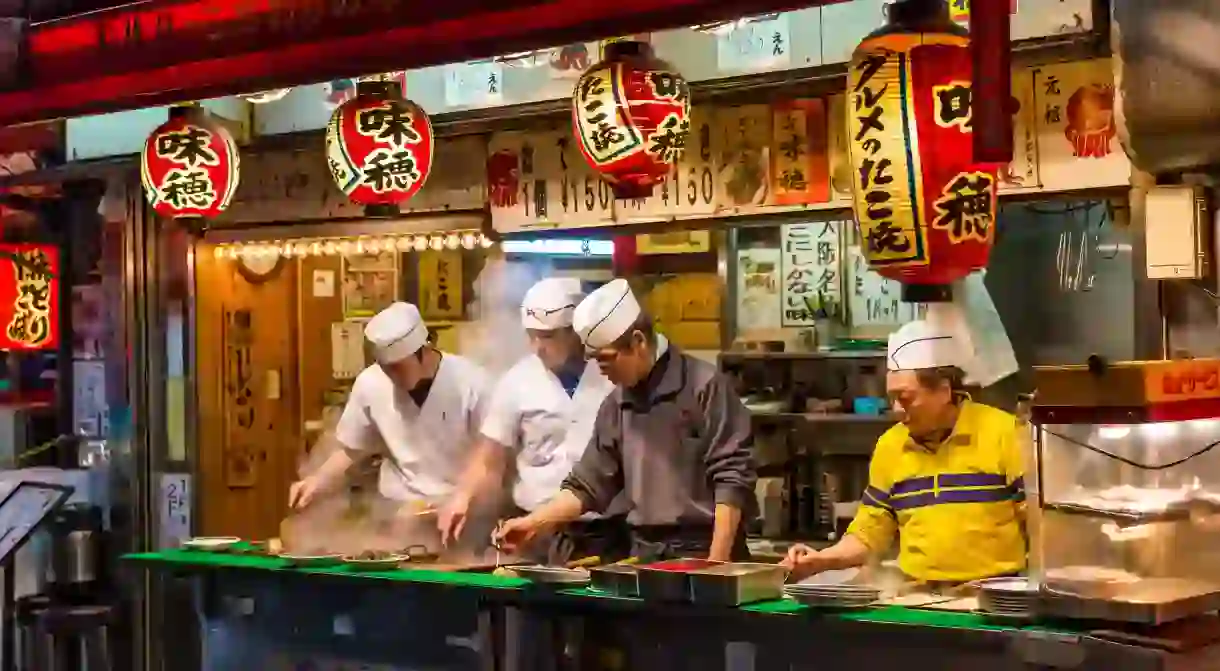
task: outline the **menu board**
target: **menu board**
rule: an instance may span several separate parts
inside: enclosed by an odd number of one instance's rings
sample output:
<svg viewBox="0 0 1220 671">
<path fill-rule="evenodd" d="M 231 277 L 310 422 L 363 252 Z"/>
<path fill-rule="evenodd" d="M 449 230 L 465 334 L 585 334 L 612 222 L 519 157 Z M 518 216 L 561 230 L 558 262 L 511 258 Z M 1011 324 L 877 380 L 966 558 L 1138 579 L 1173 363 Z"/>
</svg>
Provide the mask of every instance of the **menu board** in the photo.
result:
<svg viewBox="0 0 1220 671">
<path fill-rule="evenodd" d="M 74 491 L 72 487 L 25 481 L 18 484 L 0 503 L 0 562 L 7 560 L 30 536 L 48 516 L 62 506 Z"/>
</svg>

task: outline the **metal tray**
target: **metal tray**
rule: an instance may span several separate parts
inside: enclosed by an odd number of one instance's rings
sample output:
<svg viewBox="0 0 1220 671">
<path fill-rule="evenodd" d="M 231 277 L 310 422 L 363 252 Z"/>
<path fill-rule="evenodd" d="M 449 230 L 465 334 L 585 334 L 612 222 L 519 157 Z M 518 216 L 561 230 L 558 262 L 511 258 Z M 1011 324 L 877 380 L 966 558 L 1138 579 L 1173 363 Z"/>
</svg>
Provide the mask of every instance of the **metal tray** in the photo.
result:
<svg viewBox="0 0 1220 671">
<path fill-rule="evenodd" d="M 638 582 L 638 571 L 636 566 L 624 564 L 611 564 L 589 568 L 591 582 L 590 586 L 596 590 L 619 596 L 635 597 L 639 595 Z"/>
<path fill-rule="evenodd" d="M 637 576 L 638 596 L 646 600 L 678 602 L 689 602 L 691 598 L 690 576 L 692 572 L 721 565 L 721 563 L 707 560 L 685 559 L 676 559 L 638 566 Z"/>
<path fill-rule="evenodd" d="M 1208 591 L 1206 586 L 1177 579 L 1144 579 L 1120 591 L 1112 592 L 1105 598 L 1043 590 L 1036 604 L 1038 616 L 1109 621 L 1156 625 L 1220 610 L 1220 591 Z"/>
<path fill-rule="evenodd" d="M 512 566 L 511 570 L 521 577 L 537 584 L 560 585 L 570 586 L 587 584 L 590 580 L 590 574 L 587 570 L 539 565 Z"/>
<path fill-rule="evenodd" d="M 788 572 L 785 568 L 774 564 L 748 563 L 729 563 L 691 572 L 689 576 L 692 602 L 702 604 L 728 606 L 735 606 L 758 601 L 780 599 L 783 594 L 783 588 Z"/>
</svg>

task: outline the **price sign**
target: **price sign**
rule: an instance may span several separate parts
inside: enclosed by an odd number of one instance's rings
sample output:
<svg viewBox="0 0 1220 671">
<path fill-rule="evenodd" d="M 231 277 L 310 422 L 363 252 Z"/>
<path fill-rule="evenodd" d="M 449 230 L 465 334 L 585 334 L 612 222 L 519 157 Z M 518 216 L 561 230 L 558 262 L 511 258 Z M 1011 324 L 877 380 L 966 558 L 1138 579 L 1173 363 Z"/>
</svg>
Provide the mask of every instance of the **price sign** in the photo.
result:
<svg viewBox="0 0 1220 671">
<path fill-rule="evenodd" d="M 923 305 L 903 302 L 901 298 L 901 287 L 899 283 L 883 277 L 872 270 L 860 250 L 858 242 L 854 240 L 846 246 L 846 281 L 848 288 L 848 306 L 850 323 L 853 328 L 868 327 L 896 327 L 924 316 L 926 309 Z M 855 227 L 851 226 L 851 237 L 858 237 Z"/>
<path fill-rule="evenodd" d="M 503 65 L 495 60 L 486 60 L 454 64 L 445 67 L 445 79 L 444 90 L 446 105 L 450 107 L 482 107 L 503 104 Z"/>
<path fill-rule="evenodd" d="M 1163 403 L 1179 401 L 1212 399 L 1220 397 L 1220 361 L 1212 359 L 1158 362 L 1145 366 L 1145 395 L 1150 401 Z"/>
<path fill-rule="evenodd" d="M 780 13 L 770 18 L 748 21 L 738 25 L 723 34 L 717 36 L 717 68 L 723 73 L 737 73 L 784 68 L 790 64 L 790 29 L 788 13 Z"/>
<path fill-rule="evenodd" d="M 691 127 L 683 154 L 672 170 L 668 179 L 654 187 L 653 193 L 649 198 L 618 202 L 620 217 L 632 221 L 660 220 L 678 216 L 709 216 L 715 213 L 719 182 L 715 170 L 715 145 L 711 110 L 706 107 L 693 107 L 691 113 Z"/>
<path fill-rule="evenodd" d="M 569 130 L 559 131 L 533 132 L 509 132 L 492 134 L 488 144 L 487 182 L 493 228 L 501 232 L 511 232 L 532 228 L 553 228 L 564 220 L 563 194 L 569 186 L 564 180 L 564 164 L 571 165 L 574 161 L 562 149 L 572 142 Z"/>
<path fill-rule="evenodd" d="M 557 142 L 559 153 L 559 182 L 557 220 L 566 226 L 581 227 L 602 225 L 612 222 L 615 200 L 609 185 L 585 162 L 575 139 L 565 130 Z"/>
</svg>

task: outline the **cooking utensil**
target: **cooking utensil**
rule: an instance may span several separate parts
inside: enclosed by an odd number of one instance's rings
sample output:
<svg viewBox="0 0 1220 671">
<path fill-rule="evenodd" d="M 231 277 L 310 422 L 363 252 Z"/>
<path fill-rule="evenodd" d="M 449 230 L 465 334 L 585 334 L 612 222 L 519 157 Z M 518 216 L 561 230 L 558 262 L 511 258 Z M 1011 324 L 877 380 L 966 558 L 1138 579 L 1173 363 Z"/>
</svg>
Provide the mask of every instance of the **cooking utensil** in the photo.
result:
<svg viewBox="0 0 1220 671">
<path fill-rule="evenodd" d="M 343 556 L 339 554 L 304 555 L 289 553 L 284 553 L 278 556 L 287 562 L 291 566 L 303 568 L 318 568 L 338 565 L 343 562 Z"/>
<path fill-rule="evenodd" d="M 229 550 L 242 541 L 237 537 L 196 537 L 183 542 L 183 547 L 193 550 L 217 552 L 225 551 Z"/>
<path fill-rule="evenodd" d="M 522 578 L 527 579 L 537 584 L 552 585 L 563 585 L 567 586 L 587 584 L 590 580 L 590 575 L 587 570 L 576 568 L 570 568 L 539 565 L 525 565 L 513 567 L 512 571 Z"/>
<path fill-rule="evenodd" d="M 638 572 L 635 565 L 639 562 L 639 557 L 631 557 L 618 562 L 589 568 L 592 589 L 619 596 L 634 597 L 638 595 Z"/>
<path fill-rule="evenodd" d="M 342 556 L 343 563 L 353 569 L 363 571 L 377 571 L 397 569 L 401 563 L 408 561 L 412 558 L 405 554 L 390 554 L 372 558 L 364 558 L 358 555 L 352 556 Z"/>
<path fill-rule="evenodd" d="M 723 606 L 737 606 L 747 603 L 781 598 L 788 571 L 784 567 L 774 564 L 750 563 L 729 563 L 689 572 L 691 600 L 695 603 Z"/>
</svg>

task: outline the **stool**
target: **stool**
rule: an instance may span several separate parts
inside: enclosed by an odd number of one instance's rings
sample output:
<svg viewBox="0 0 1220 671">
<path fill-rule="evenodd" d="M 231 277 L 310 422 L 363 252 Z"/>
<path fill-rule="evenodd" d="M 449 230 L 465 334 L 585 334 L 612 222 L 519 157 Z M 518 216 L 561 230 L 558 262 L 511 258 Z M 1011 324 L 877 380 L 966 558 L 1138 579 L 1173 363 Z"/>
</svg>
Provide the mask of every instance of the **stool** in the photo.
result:
<svg viewBox="0 0 1220 671">
<path fill-rule="evenodd" d="M 19 671 L 39 671 L 38 662 L 36 652 L 38 644 L 37 621 L 42 612 L 53 604 L 50 596 L 39 594 L 23 597 L 15 601 L 14 616 L 18 632 L 17 644 L 15 654 Z"/>
<path fill-rule="evenodd" d="M 37 671 L 113 671 L 110 647 L 110 632 L 117 616 L 115 607 L 104 605 L 82 606 L 56 606 L 46 608 L 38 614 L 35 629 L 37 633 L 33 669 Z"/>
</svg>

